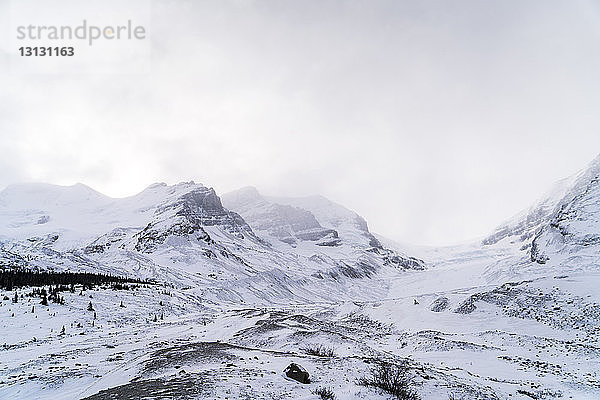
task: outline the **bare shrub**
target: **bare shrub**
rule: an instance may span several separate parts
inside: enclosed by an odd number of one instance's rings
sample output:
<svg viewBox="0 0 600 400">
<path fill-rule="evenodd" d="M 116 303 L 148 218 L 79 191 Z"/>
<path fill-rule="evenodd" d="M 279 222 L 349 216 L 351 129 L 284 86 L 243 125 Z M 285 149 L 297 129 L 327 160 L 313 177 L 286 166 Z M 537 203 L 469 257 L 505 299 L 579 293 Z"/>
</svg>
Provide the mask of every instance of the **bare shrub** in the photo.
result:
<svg viewBox="0 0 600 400">
<path fill-rule="evenodd" d="M 317 345 L 315 346 L 302 349 L 306 354 L 322 357 L 333 357 L 335 356 L 335 352 L 333 348 L 327 347 L 321 345 Z"/>
<path fill-rule="evenodd" d="M 358 380 L 358 384 L 364 386 L 378 388 L 394 396 L 399 400 L 420 400 L 420 397 L 414 389 L 414 379 L 410 372 L 406 362 L 399 364 L 394 364 L 383 362 L 371 370 L 370 376 L 363 377 Z"/>
<path fill-rule="evenodd" d="M 330 388 L 320 387 L 314 391 L 313 390 L 313 394 L 318 395 L 323 400 L 333 400 L 335 399 L 335 395 L 332 389 Z"/>
</svg>

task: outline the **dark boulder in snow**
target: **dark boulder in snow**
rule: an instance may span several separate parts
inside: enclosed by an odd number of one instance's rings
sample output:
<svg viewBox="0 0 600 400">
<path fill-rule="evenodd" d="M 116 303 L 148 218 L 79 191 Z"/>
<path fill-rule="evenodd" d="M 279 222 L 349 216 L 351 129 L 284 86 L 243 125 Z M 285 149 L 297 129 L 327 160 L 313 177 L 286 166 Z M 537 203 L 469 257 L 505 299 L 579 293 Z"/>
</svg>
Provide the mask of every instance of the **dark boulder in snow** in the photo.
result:
<svg viewBox="0 0 600 400">
<path fill-rule="evenodd" d="M 301 383 L 306 384 L 310 383 L 309 374 L 304 368 L 297 364 L 292 363 L 287 367 L 286 367 L 284 371 L 287 377 L 295 380 Z"/>
</svg>

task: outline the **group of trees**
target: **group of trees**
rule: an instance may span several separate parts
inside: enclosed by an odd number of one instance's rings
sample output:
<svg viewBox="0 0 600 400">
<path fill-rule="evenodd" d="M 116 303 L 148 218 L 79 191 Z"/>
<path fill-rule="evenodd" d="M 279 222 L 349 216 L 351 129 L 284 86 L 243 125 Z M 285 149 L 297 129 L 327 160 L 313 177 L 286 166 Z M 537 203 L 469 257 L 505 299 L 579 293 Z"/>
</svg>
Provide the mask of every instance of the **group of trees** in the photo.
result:
<svg viewBox="0 0 600 400">
<path fill-rule="evenodd" d="M 87 289 L 92 289 L 97 285 L 105 285 L 110 284 L 111 288 L 115 290 L 130 290 L 128 283 L 144 284 L 151 283 L 139 280 L 106 274 L 102 274 L 83 272 L 64 272 L 42 271 L 26 269 L 0 269 L 0 289 L 10 290 L 16 290 L 12 299 L 13 303 L 17 303 L 19 298 L 16 288 L 25 287 L 33 287 L 30 293 L 25 294 L 29 297 L 37 297 L 41 299 L 40 304 L 47 306 L 50 302 L 58 304 L 64 304 L 65 300 L 59 293 L 68 291 L 74 294 L 76 285 L 82 286 L 77 290 L 81 289 L 80 294 Z"/>
<path fill-rule="evenodd" d="M 40 289 L 38 288 L 33 288 L 31 292 L 26 295 L 32 297 L 39 297 L 41 300 L 40 304 L 47 306 L 49 301 L 56 304 L 64 304 L 64 297 L 60 295 L 60 292 L 67 291 L 74 292 L 74 287 L 72 286 L 61 285 L 53 286 L 51 285 L 47 291 L 45 288 Z M 16 303 L 16 291 L 15 294 L 15 298 L 14 302 Z"/>
<path fill-rule="evenodd" d="M 50 302 L 58 304 L 65 304 L 65 299 L 60 292 L 79 293 L 80 297 L 87 290 L 92 290 L 95 286 L 115 290 L 123 290 L 138 289 L 142 286 L 153 285 L 154 281 L 145 281 L 112 275 L 83 272 L 63 272 L 43 271 L 27 269 L 0 269 L 0 288 L 9 291 L 14 291 L 14 295 L 5 294 L 1 299 L 5 301 L 11 300 L 15 304 L 23 301 L 25 297 L 40 298 L 39 304 L 43 306 L 49 306 Z M 92 327 L 94 326 L 97 316 L 95 307 L 90 300 L 86 311 L 93 313 Z M 164 319 L 164 312 L 159 314 L 155 314 L 150 321 L 157 322 Z M 17 288 L 30 287 L 32 291 L 17 290 Z M 121 299 L 119 307 L 125 308 L 126 306 Z M 35 313 L 35 305 L 31 305 L 31 312 Z M 65 327 L 63 326 L 60 334 L 65 334 Z M 158 304 L 162 307 L 163 303 L 161 299 Z M 163 293 L 170 295 L 170 291 Z"/>
<path fill-rule="evenodd" d="M 105 274 L 82 272 L 67 272 L 39 271 L 27 269 L 10 269 L 4 270 L 0 269 L 0 289 L 13 290 L 13 288 L 30 286 L 35 287 L 54 285 L 58 287 L 69 286 L 70 290 L 75 285 L 83 285 L 83 289 L 91 289 L 97 285 L 110 283 L 114 284 L 116 289 L 124 289 L 124 283 L 147 283 L 140 280 Z"/>
</svg>

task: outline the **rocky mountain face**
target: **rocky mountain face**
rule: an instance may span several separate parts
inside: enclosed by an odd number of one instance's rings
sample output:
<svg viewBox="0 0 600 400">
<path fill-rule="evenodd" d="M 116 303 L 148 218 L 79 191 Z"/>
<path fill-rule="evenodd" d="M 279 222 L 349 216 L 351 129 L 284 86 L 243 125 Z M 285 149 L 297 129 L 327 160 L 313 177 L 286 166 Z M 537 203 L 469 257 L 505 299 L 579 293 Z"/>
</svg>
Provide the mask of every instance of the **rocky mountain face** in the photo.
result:
<svg viewBox="0 0 600 400">
<path fill-rule="evenodd" d="M 64 187 L 38 184 L 11 186 L 0 193 L 0 261 L 3 266 L 23 266 L 47 269 L 86 270 L 162 280 L 195 288 L 213 299 L 236 301 L 242 300 L 269 301 L 293 298 L 330 298 L 354 292 L 358 294 L 382 290 L 386 285 L 372 285 L 369 280 L 378 278 L 378 272 L 426 268 L 422 261 L 382 247 L 369 231 L 364 220 L 354 213 L 330 202 L 328 213 L 335 212 L 334 221 L 323 217 L 324 210 L 320 209 L 319 218 L 310 210 L 293 205 L 273 202 L 259 195 L 255 189 L 245 189 L 225 196 L 225 207 L 214 190 L 193 182 L 185 182 L 176 185 L 154 184 L 135 196 L 118 199 L 109 198 L 83 185 Z M 351 280 L 358 281 L 351 285 L 355 290 L 346 287 Z M 361 285 L 371 287 L 365 291 L 358 289 Z"/>
<path fill-rule="evenodd" d="M 358 262 L 363 271 L 375 272 L 382 265 L 403 269 L 423 270 L 426 266 L 422 260 L 385 248 L 369 230 L 366 221 L 354 212 L 321 196 L 299 198 L 267 197 L 263 196 L 254 188 L 248 187 L 224 195 L 223 200 L 227 207 L 240 213 L 256 233 L 262 238 L 284 251 L 307 255 L 314 251 L 313 257 L 322 253 L 339 258 L 339 254 L 358 254 L 363 256 Z M 333 247 L 331 251 L 322 248 L 325 247 Z M 342 271 L 350 271 L 345 266 Z M 343 262 L 343 257 L 337 261 Z"/>
<path fill-rule="evenodd" d="M 135 235 L 136 239 L 135 249 L 140 252 L 150 253 L 173 236 L 180 237 L 185 237 L 189 240 L 204 241 L 210 243 L 211 239 L 204 227 L 218 227 L 224 231 L 240 239 L 247 239 L 257 240 L 251 229 L 239 215 L 224 208 L 219 198 L 212 188 L 195 187 L 172 202 L 166 202 L 157 206 L 152 221 L 141 231 Z"/>
<path fill-rule="evenodd" d="M 321 196 L 310 196 L 306 197 L 295 198 L 285 197 L 267 197 L 266 199 L 273 203 L 282 204 L 304 209 L 312 213 L 319 222 L 324 226 L 331 229 L 335 229 L 338 233 L 349 241 L 373 248 L 383 248 L 381 244 L 371 233 L 368 228 L 367 223 L 361 216 L 350 210 Z"/>
<path fill-rule="evenodd" d="M 249 223 L 254 231 L 262 233 L 267 236 L 293 246 L 302 241 L 309 241 L 321 246 L 336 246 L 340 244 L 338 232 L 333 229 L 323 228 L 313 214 L 306 210 L 296 207 L 269 202 L 259 194 L 255 188 L 249 187 L 223 195 L 223 200 L 229 209 L 235 210 L 241 214 L 245 221 Z"/>
<path fill-rule="evenodd" d="M 560 183 L 550 196 L 531 209 L 523 216 L 519 216 L 509 223 L 497 229 L 495 233 L 483 241 L 483 245 L 492 245 L 504 242 L 518 245 L 530 260 L 538 264 L 548 264 L 554 267 L 564 267 L 575 264 L 580 268 L 595 264 L 597 255 L 600 250 L 600 175 L 600 157 L 598 157 L 581 173 Z"/>
</svg>

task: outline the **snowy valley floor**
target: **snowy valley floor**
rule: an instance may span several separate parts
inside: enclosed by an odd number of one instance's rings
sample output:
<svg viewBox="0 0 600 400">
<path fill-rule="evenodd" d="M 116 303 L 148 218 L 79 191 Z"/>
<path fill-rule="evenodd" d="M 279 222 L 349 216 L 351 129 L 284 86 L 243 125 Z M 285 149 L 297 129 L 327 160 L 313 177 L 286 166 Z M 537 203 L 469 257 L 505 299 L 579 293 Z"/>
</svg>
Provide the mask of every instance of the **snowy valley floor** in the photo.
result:
<svg viewBox="0 0 600 400">
<path fill-rule="evenodd" d="M 409 272 L 394 278 L 391 291 L 402 296 L 369 302 L 298 304 L 267 307 L 236 305 L 218 305 L 198 299 L 193 289 L 179 290 L 157 285 L 139 285 L 136 290 L 97 289 L 64 293 L 65 305 L 40 306 L 38 298 L 23 297 L 13 304 L 14 292 L 0 292 L 0 375 L 0 399 L 127 399 L 150 398 L 265 399 L 319 399 L 313 392 L 320 387 L 331 388 L 337 399 L 390 399 L 389 395 L 356 383 L 381 361 L 396 363 L 406 360 L 415 379 L 415 386 L 422 399 L 508 399 L 600 399 L 600 273 L 575 273 L 493 285 L 474 282 L 465 286 L 448 284 L 454 267 L 441 265 L 437 271 Z M 309 371 L 312 383 L 303 384 L 287 379 L 281 371 L 293 361 Z M 324 357 L 307 354 L 320 345 L 334 350 L 334 356 Z M 435 276 L 447 283 L 431 285 Z M 86 308 L 92 302 L 97 318 Z M 19 294 L 31 291 L 23 288 Z"/>
</svg>

